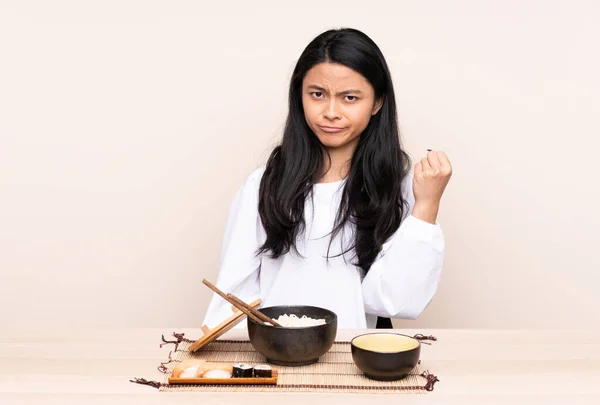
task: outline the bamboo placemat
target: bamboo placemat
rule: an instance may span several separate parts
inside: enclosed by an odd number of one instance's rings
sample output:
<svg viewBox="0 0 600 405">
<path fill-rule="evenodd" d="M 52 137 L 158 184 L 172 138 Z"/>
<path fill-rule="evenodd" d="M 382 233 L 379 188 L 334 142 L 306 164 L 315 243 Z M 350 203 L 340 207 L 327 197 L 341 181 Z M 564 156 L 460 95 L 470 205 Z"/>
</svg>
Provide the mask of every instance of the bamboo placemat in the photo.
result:
<svg viewBox="0 0 600 405">
<path fill-rule="evenodd" d="M 335 342 L 329 352 L 322 356 L 317 363 L 308 366 L 296 367 L 276 366 L 279 372 L 277 385 L 253 386 L 223 385 L 168 385 L 168 377 L 178 362 L 189 359 L 205 359 L 209 361 L 233 363 L 242 362 L 252 364 L 265 363 L 266 359 L 253 348 L 248 340 L 217 340 L 194 354 L 187 349 L 192 341 L 184 338 L 182 334 L 174 334 L 176 341 L 166 341 L 163 336 L 163 344 L 173 343 L 176 347 L 169 354 L 169 360 L 160 364 L 159 369 L 164 375 L 163 382 L 155 382 L 137 379 L 133 382 L 151 385 L 162 391 L 173 392 L 279 392 L 288 391 L 297 392 L 362 393 L 392 394 L 396 393 L 423 393 L 433 390 L 435 382 L 439 381 L 437 377 L 427 371 L 423 371 L 421 364 L 417 365 L 406 378 L 398 381 L 384 382 L 368 379 L 354 363 L 352 359 L 350 342 Z"/>
</svg>

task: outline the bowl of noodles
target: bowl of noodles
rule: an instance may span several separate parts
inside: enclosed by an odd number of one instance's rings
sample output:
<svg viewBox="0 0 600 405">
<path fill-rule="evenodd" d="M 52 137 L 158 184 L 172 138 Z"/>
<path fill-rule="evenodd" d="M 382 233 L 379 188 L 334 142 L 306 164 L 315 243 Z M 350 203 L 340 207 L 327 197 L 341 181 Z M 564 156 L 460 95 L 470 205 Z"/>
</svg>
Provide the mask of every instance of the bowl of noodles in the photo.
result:
<svg viewBox="0 0 600 405">
<path fill-rule="evenodd" d="M 258 310 L 278 322 L 281 326 L 273 326 L 269 324 L 256 322 L 248 317 L 247 321 L 248 331 L 250 341 L 255 350 L 267 358 L 267 362 L 278 365 L 287 366 L 301 366 L 314 363 L 331 348 L 336 337 L 338 319 L 336 314 L 328 309 L 311 306 L 299 306 L 275 306 L 262 308 Z"/>
</svg>

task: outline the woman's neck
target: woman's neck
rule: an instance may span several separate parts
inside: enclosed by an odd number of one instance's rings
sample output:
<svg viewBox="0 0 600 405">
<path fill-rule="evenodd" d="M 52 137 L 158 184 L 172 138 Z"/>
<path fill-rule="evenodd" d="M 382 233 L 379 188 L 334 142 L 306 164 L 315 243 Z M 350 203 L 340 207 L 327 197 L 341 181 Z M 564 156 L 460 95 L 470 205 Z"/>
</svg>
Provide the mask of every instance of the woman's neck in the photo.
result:
<svg viewBox="0 0 600 405">
<path fill-rule="evenodd" d="M 344 179 L 348 176 L 350 170 L 350 166 L 355 147 L 353 148 L 334 148 L 328 149 L 329 157 L 326 154 L 324 157 L 326 170 L 323 176 L 318 181 L 318 183 L 331 183 L 340 181 Z"/>
</svg>

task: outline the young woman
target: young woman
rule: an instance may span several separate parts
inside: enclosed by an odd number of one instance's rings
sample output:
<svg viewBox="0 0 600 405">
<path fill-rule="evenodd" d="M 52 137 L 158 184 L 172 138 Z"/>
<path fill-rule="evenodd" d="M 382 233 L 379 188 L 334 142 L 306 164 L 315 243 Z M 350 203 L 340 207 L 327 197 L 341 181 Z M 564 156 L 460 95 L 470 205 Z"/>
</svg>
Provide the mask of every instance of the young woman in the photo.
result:
<svg viewBox="0 0 600 405">
<path fill-rule="evenodd" d="M 314 39 L 302 53 L 293 72 L 289 92 L 289 112 L 281 143 L 272 152 L 266 166 L 253 172 L 240 189 L 231 207 L 225 234 L 217 286 L 248 302 L 261 297 L 264 306 L 281 305 L 310 305 L 328 308 L 337 314 L 339 328 L 370 328 L 390 326 L 389 317 L 416 319 L 426 307 L 436 292 L 444 258 L 444 235 L 436 221 L 440 200 L 451 175 L 451 165 L 444 152 L 430 151 L 413 167 L 400 142 L 394 91 L 388 66 L 378 46 L 362 32 L 352 29 L 326 31 Z M 216 294 L 211 300 L 204 322 L 210 328 L 232 315 L 231 305 Z"/>
</svg>

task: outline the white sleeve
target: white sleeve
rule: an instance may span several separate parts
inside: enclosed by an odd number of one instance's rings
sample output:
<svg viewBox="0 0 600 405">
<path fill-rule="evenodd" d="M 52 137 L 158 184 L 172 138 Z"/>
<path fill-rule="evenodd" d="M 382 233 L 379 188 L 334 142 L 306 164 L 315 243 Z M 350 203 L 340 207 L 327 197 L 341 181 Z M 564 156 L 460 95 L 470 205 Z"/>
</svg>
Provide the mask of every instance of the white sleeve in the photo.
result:
<svg viewBox="0 0 600 405">
<path fill-rule="evenodd" d="M 399 228 L 383 246 L 382 250 L 363 280 L 362 285 L 365 313 L 386 317 L 409 319 L 416 319 L 430 303 L 437 289 L 441 275 L 444 257 L 445 243 L 444 235 L 439 224 L 432 224 L 410 215 L 414 204 L 414 197 L 412 189 L 412 173 L 406 178 L 405 195 L 409 205 L 408 215 L 404 219 Z"/>
<path fill-rule="evenodd" d="M 216 286 L 226 293 L 232 293 L 245 302 L 250 302 L 260 297 L 260 274 L 261 258 L 257 255 L 257 251 L 260 246 L 263 232 L 258 211 L 258 191 L 263 170 L 259 169 L 252 173 L 237 193 L 231 205 L 225 231 L 221 255 L 221 259 Z M 233 314 L 230 303 L 214 292 L 208 307 L 203 324 L 211 328 L 215 327 Z"/>
</svg>

